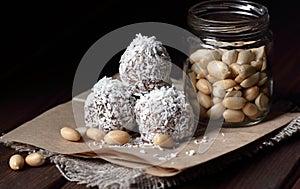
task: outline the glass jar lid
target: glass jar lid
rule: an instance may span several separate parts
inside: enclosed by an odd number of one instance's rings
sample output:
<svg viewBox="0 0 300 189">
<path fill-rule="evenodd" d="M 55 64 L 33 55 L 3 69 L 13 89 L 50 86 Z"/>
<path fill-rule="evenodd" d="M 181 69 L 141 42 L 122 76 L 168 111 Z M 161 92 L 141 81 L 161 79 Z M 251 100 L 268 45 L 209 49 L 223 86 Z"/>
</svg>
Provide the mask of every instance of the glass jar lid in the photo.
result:
<svg viewBox="0 0 300 189">
<path fill-rule="evenodd" d="M 258 38 L 266 32 L 268 31 L 269 23 L 269 18 L 268 9 L 264 6 L 260 4 L 254 2 L 242 0 L 211 0 L 198 3 L 191 7 L 188 12 L 188 24 L 194 33 L 201 37 L 202 36 L 213 38 L 216 38 L 222 41 L 232 41 L 237 38 L 241 40 L 246 40 Z"/>
</svg>

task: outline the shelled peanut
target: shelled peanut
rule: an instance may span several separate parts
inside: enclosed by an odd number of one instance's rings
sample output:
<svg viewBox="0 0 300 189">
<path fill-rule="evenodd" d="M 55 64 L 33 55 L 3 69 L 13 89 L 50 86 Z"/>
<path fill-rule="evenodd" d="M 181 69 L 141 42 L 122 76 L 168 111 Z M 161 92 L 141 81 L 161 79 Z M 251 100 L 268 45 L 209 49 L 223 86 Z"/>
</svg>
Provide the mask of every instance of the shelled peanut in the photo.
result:
<svg viewBox="0 0 300 189">
<path fill-rule="evenodd" d="M 237 123 L 246 121 L 247 120 L 256 120 L 268 110 L 270 102 L 270 88 L 269 77 L 267 73 L 267 64 L 265 46 L 260 46 L 262 47 L 244 50 L 240 49 L 234 50 L 216 49 L 212 50 L 208 49 L 199 49 L 192 53 L 189 58 L 191 66 L 189 74 L 191 81 L 194 85 L 197 92 L 197 96 L 200 107 L 200 118 L 205 119 L 217 119 L 224 118 L 225 122 Z"/>
<path fill-rule="evenodd" d="M 82 137 L 86 135 L 89 139 L 100 142 L 103 141 L 107 144 L 116 145 L 122 145 L 129 142 L 131 138 L 129 134 L 127 132 L 120 130 L 113 130 L 107 133 L 107 134 L 103 131 L 97 128 L 95 128 L 79 127 L 75 129 L 71 127 L 62 127 L 60 131 L 61 136 L 65 139 L 69 141 L 76 142 L 80 141 Z"/>
<path fill-rule="evenodd" d="M 36 167 L 41 166 L 45 163 L 46 159 L 42 154 L 35 152 L 28 154 L 25 158 L 20 154 L 15 154 L 10 157 L 9 161 L 9 165 L 12 170 L 18 170 L 22 169 L 25 164 L 25 163 L 30 166 L 32 167 Z"/>
</svg>

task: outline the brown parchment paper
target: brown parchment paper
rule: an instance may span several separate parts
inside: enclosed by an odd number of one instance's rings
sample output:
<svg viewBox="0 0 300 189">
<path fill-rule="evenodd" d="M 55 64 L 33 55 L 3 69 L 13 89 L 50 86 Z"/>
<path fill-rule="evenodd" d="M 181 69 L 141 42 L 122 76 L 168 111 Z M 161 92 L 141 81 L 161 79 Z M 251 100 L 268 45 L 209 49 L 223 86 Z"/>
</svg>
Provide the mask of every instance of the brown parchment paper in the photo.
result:
<svg viewBox="0 0 300 189">
<path fill-rule="evenodd" d="M 177 174 L 184 170 L 208 161 L 242 147 L 262 137 L 283 126 L 300 115 L 300 113 L 280 113 L 276 112 L 267 120 L 255 126 L 239 128 L 222 128 L 214 142 L 206 151 L 202 152 L 200 150 L 205 144 L 203 137 L 193 138 L 190 142 L 180 145 L 180 147 L 175 149 L 167 149 L 155 148 L 147 146 L 111 146 L 86 139 L 76 142 L 71 142 L 64 139 L 60 136 L 60 129 L 65 126 L 72 127 L 83 126 L 83 108 L 84 100 L 88 92 L 85 92 L 75 98 L 71 101 L 60 105 L 51 109 L 32 120 L 22 125 L 3 136 L 0 141 L 9 141 L 18 142 L 35 146 L 39 148 L 45 149 L 55 153 L 90 158 L 101 158 L 112 163 L 132 168 L 141 168 L 147 173 L 157 176 L 172 176 Z"/>
</svg>

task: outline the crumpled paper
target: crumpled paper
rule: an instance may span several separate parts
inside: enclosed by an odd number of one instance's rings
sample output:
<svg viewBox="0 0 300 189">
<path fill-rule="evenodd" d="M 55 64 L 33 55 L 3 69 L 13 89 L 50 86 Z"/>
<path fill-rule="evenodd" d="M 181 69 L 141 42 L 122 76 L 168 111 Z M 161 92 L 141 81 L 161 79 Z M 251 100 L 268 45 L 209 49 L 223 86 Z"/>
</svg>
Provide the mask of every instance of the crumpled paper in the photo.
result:
<svg viewBox="0 0 300 189">
<path fill-rule="evenodd" d="M 213 159 L 238 149 L 257 140 L 282 127 L 298 116 L 300 116 L 300 112 L 294 113 L 284 113 L 281 108 L 273 108 L 267 119 L 263 122 L 257 125 L 247 127 L 233 128 L 222 128 L 212 145 L 205 152 L 200 151 L 210 139 L 203 136 L 195 138 L 175 149 L 164 149 L 157 147 L 142 145 L 136 145 L 112 146 L 86 139 L 76 142 L 71 142 L 64 139 L 60 136 L 60 129 L 67 126 L 75 128 L 80 125 L 80 118 L 83 112 L 79 111 L 73 111 L 73 107 L 78 110 L 82 110 L 82 108 L 86 94 L 82 94 L 73 99 L 73 100 L 55 107 L 47 111 L 39 116 L 4 135 L 0 141 L 17 142 L 27 144 L 59 154 L 90 158 L 100 158 L 112 163 L 122 166 L 132 168 L 136 168 L 142 170 L 146 173 L 156 176 L 164 177 L 176 175 L 182 171 L 209 161 Z"/>
<path fill-rule="evenodd" d="M 51 162 L 55 164 L 58 169 L 65 178 L 70 181 L 79 184 L 83 184 L 88 187 L 109 188 L 118 188 L 122 189 L 133 188 L 150 188 L 154 189 L 169 188 L 175 186 L 182 185 L 187 181 L 200 177 L 203 175 L 207 175 L 215 173 L 223 169 L 229 165 L 239 160 L 254 156 L 261 151 L 270 148 L 272 148 L 282 142 L 292 137 L 296 137 L 300 132 L 300 118 L 299 116 L 287 125 L 256 141 L 245 147 L 228 154 L 219 157 L 209 162 L 201 164 L 192 168 L 188 169 L 181 173 L 171 177 L 159 177 L 148 174 L 139 169 L 133 169 L 121 166 L 96 158 L 80 158 L 67 155 L 56 154 L 49 151 L 25 144 L 13 142 L 5 143 L 8 146 L 20 152 L 32 152 L 34 151 L 40 153 L 45 157 L 49 158 Z"/>
</svg>

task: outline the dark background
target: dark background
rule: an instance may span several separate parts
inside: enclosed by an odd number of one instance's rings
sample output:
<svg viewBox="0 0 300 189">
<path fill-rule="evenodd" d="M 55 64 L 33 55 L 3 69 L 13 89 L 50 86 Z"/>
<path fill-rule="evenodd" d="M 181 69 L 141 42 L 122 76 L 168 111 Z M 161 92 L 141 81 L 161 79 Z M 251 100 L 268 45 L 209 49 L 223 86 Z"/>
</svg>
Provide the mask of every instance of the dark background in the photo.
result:
<svg viewBox="0 0 300 189">
<path fill-rule="evenodd" d="M 138 1 L 122 0 L 118 1 L 112 0 L 62 1 L 19 1 L 12 0 L 7 2 L 1 1 L 0 6 L 1 53 L 0 66 L 0 135 L 8 132 L 52 107 L 71 99 L 72 83 L 76 69 L 82 57 L 92 44 L 104 35 L 115 29 L 130 24 L 149 21 L 169 23 L 186 28 L 186 16 L 188 8 L 199 1 L 191 0 L 166 0 Z M 248 158 L 243 157 L 238 161 L 218 173 L 197 178 L 186 184 L 182 188 L 231 188 L 299 188 L 300 184 L 299 149 L 299 135 L 296 136 L 274 147 L 262 151 L 254 156 L 246 149 Z M 277 0 L 260 0 L 259 2 L 267 6 L 270 12 L 271 22 L 270 26 L 274 34 L 274 49 L 275 55 L 271 64 L 274 77 L 275 98 L 288 99 L 300 105 L 300 47 L 300 12 L 296 1 L 292 0 L 281 1 Z M 63 178 L 55 166 L 48 164 L 37 169 L 27 167 L 22 171 L 11 171 L 8 166 L 8 160 L 15 150 L 1 146 L 0 151 L 0 188 L 85 188 L 85 186 L 70 182 Z M 215 164 L 214 169 L 222 168 Z"/>
<path fill-rule="evenodd" d="M 1 44 L 0 83 L 1 87 L 0 106 L 10 108 L 1 111 L 0 118 L 2 124 L 9 118 L 13 116 L 16 109 L 22 112 L 31 112 L 33 116 L 61 102 L 71 98 L 72 83 L 76 69 L 82 57 L 91 45 L 104 35 L 115 29 L 129 24 L 149 21 L 169 23 L 186 28 L 187 9 L 198 1 L 193 0 L 135 1 L 92 1 L 63 1 L 23 1 L 19 2 L 13 1 L 2 5 L 1 28 L 2 37 Z M 296 1 L 281 1 L 261 0 L 256 1 L 264 5 L 269 9 L 271 21 L 270 27 L 274 33 L 274 48 L 275 56 L 272 65 L 275 86 L 275 95 L 281 98 L 288 98 L 299 104 L 300 84 L 300 73 L 299 34 L 300 30 L 299 23 L 299 11 L 296 5 Z M 64 96 L 49 103 L 51 96 Z M 37 106 L 41 108 L 33 108 Z"/>
</svg>

